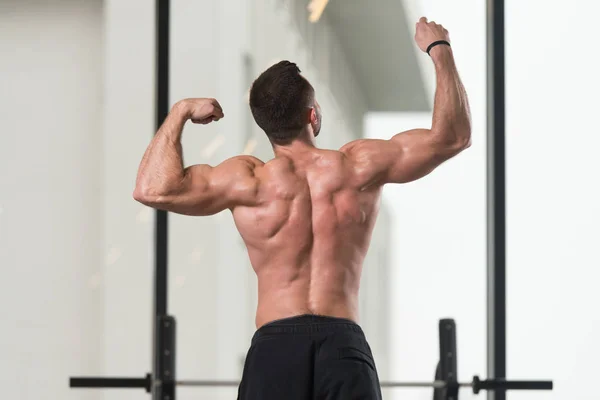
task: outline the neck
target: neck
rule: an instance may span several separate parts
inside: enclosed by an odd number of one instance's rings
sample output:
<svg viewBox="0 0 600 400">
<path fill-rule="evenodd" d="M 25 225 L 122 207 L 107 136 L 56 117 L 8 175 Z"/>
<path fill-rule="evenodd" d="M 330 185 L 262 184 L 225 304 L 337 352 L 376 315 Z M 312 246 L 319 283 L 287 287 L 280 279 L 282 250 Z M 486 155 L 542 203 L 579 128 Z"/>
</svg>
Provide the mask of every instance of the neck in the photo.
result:
<svg viewBox="0 0 600 400">
<path fill-rule="evenodd" d="M 314 135 L 310 132 L 305 131 L 300 134 L 293 140 L 287 144 L 283 145 L 272 143 L 273 149 L 276 156 L 281 155 L 288 155 L 292 153 L 296 154 L 305 152 L 313 150 L 316 148 Z"/>
</svg>

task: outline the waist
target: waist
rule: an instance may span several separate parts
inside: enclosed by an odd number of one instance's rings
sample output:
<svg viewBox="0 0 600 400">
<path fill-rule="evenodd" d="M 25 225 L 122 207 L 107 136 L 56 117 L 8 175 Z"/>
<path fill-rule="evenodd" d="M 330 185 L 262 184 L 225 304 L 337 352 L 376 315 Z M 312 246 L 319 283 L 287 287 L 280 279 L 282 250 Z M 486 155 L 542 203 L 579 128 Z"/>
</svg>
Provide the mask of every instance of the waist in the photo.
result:
<svg viewBox="0 0 600 400">
<path fill-rule="evenodd" d="M 334 333 L 353 332 L 364 336 L 362 329 L 357 323 L 349 319 L 309 314 L 304 314 L 273 321 L 261 326 L 255 333 L 252 339 L 252 343 L 262 337 L 274 335 L 291 335 L 298 334 L 329 333 Z"/>
<path fill-rule="evenodd" d="M 256 324 L 257 328 L 273 322 L 289 320 L 290 317 L 309 316 L 326 316 L 353 321 L 357 321 L 358 311 L 358 291 L 342 287 L 332 287 L 326 288 L 319 284 L 308 285 L 301 282 L 295 282 L 282 288 L 269 287 L 259 278 L 258 305 L 257 304 Z M 302 323 L 307 322 L 302 319 Z"/>
</svg>

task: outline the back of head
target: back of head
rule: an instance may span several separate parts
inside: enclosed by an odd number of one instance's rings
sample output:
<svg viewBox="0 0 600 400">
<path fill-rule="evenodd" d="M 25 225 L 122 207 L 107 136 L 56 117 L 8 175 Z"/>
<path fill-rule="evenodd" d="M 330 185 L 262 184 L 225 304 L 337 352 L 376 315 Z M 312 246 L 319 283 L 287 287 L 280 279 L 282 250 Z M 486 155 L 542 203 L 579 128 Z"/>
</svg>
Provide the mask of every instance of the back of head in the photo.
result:
<svg viewBox="0 0 600 400">
<path fill-rule="evenodd" d="M 289 143 L 296 138 L 301 131 L 309 122 L 309 111 L 314 102 L 314 89 L 306 79 L 300 75 L 300 70 L 294 62 L 282 61 L 265 70 L 254 82 L 250 92 L 250 107 L 256 123 L 265 131 L 272 143 L 282 145 Z"/>
</svg>

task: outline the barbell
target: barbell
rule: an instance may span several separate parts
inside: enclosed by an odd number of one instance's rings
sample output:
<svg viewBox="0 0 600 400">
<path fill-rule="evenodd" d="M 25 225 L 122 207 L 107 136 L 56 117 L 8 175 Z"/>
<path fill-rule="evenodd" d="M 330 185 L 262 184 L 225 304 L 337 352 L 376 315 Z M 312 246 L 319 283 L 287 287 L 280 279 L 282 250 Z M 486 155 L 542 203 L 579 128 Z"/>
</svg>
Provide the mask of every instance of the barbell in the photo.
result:
<svg viewBox="0 0 600 400">
<path fill-rule="evenodd" d="M 475 376 L 471 382 L 460 383 L 452 381 L 448 382 L 440 380 L 430 381 L 411 381 L 401 382 L 385 381 L 380 383 L 382 388 L 425 388 L 444 389 L 449 387 L 472 388 L 474 394 L 478 394 L 481 390 L 492 391 L 519 390 L 553 390 L 553 381 L 524 381 L 497 379 L 490 379 L 482 380 L 477 376 Z M 237 387 L 240 382 L 235 380 L 184 380 L 168 381 L 152 380 L 150 373 L 143 378 L 110 378 L 88 377 L 83 378 L 75 377 L 70 378 L 70 388 L 92 388 L 96 387 L 111 388 L 145 388 L 149 393 L 152 387 L 160 387 L 164 384 L 185 387 Z"/>
</svg>

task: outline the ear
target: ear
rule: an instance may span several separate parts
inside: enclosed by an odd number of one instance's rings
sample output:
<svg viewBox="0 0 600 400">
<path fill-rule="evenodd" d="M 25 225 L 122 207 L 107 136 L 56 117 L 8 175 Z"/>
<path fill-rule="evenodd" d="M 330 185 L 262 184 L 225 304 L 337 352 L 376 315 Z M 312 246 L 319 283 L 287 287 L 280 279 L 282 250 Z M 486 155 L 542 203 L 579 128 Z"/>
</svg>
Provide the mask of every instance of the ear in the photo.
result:
<svg viewBox="0 0 600 400">
<path fill-rule="evenodd" d="M 310 108 L 309 120 L 312 126 L 316 125 L 318 122 L 318 115 L 314 106 Z"/>
</svg>

